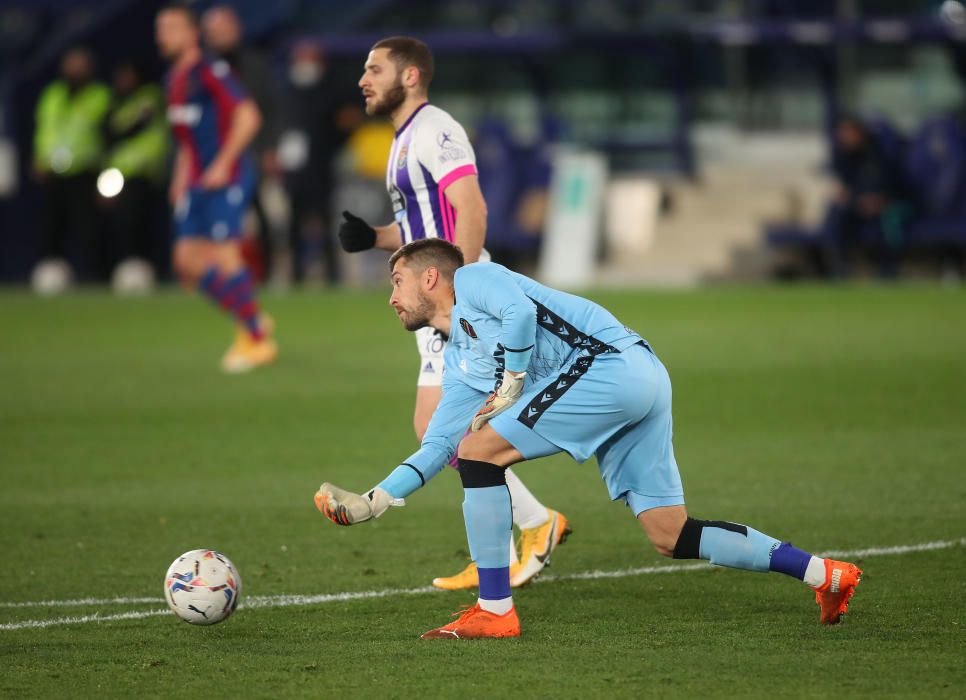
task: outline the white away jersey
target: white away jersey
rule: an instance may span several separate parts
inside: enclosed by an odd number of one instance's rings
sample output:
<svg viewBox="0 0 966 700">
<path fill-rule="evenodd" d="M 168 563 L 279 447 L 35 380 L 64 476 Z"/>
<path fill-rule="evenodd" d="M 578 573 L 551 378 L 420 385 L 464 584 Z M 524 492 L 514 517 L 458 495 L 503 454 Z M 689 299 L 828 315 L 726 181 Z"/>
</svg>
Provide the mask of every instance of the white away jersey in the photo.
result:
<svg viewBox="0 0 966 700">
<path fill-rule="evenodd" d="M 464 130 L 448 113 L 425 102 L 416 110 L 396 133 L 387 167 L 386 183 L 392 203 L 395 219 L 401 229 L 404 243 L 423 238 L 442 238 L 451 242 L 454 238 L 456 212 L 444 194 L 446 188 L 453 182 L 465 176 L 477 174 L 475 155 Z"/>
</svg>

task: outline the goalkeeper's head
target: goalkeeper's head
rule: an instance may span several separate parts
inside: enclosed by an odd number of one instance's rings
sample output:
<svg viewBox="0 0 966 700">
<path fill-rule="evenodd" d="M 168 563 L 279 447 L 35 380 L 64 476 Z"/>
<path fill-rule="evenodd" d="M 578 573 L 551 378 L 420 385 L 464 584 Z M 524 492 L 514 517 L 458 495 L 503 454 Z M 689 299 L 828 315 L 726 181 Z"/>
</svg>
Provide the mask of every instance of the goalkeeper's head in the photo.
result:
<svg viewBox="0 0 966 700">
<path fill-rule="evenodd" d="M 429 238 L 414 241 L 397 250 L 390 258 L 389 263 L 393 292 L 389 301 L 405 327 L 411 332 L 430 325 L 448 333 L 448 317 L 454 301 L 454 274 L 464 263 L 462 252 L 458 247 L 442 239 Z"/>
</svg>

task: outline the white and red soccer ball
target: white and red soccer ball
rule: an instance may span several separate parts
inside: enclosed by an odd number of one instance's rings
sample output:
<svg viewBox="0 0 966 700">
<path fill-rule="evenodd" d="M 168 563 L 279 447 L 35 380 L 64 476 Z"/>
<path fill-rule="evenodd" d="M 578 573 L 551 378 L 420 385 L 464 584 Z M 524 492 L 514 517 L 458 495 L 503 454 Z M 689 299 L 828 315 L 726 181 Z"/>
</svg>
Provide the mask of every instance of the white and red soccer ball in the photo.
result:
<svg viewBox="0 0 966 700">
<path fill-rule="evenodd" d="M 197 625 L 213 625 L 226 619 L 236 610 L 241 594 L 241 580 L 236 568 L 227 557 L 214 550 L 200 549 L 184 553 L 171 564 L 165 576 L 165 598 L 171 610 L 183 621 Z"/>
</svg>

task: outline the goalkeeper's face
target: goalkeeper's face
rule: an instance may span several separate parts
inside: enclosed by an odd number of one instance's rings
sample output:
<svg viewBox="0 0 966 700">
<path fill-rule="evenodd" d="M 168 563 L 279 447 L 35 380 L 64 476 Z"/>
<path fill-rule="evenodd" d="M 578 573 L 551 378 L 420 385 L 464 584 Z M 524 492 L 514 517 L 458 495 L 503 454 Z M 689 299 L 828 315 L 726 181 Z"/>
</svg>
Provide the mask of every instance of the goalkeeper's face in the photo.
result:
<svg viewBox="0 0 966 700">
<path fill-rule="evenodd" d="M 396 263 L 391 278 L 393 291 L 389 302 L 407 331 L 415 331 L 429 325 L 435 311 L 435 305 L 433 301 L 422 287 L 422 276 L 409 268 L 403 261 Z"/>
</svg>

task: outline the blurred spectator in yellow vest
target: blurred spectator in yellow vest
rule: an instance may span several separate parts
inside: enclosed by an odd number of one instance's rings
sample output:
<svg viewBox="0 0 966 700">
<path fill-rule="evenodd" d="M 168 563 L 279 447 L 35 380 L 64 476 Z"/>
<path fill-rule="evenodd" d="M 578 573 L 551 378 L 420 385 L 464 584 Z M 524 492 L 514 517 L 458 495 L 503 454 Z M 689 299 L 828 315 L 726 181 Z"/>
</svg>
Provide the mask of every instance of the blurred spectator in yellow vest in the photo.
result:
<svg viewBox="0 0 966 700">
<path fill-rule="evenodd" d="M 87 49 L 78 47 L 67 51 L 61 62 L 61 77 L 44 89 L 37 105 L 33 164 L 35 173 L 44 185 L 45 212 L 40 253 L 42 258 L 66 258 L 72 265 L 78 277 L 83 281 L 106 276 L 95 197 L 95 180 L 103 155 L 102 122 L 110 102 L 110 91 L 105 85 L 94 80 L 94 59 Z"/>
</svg>

